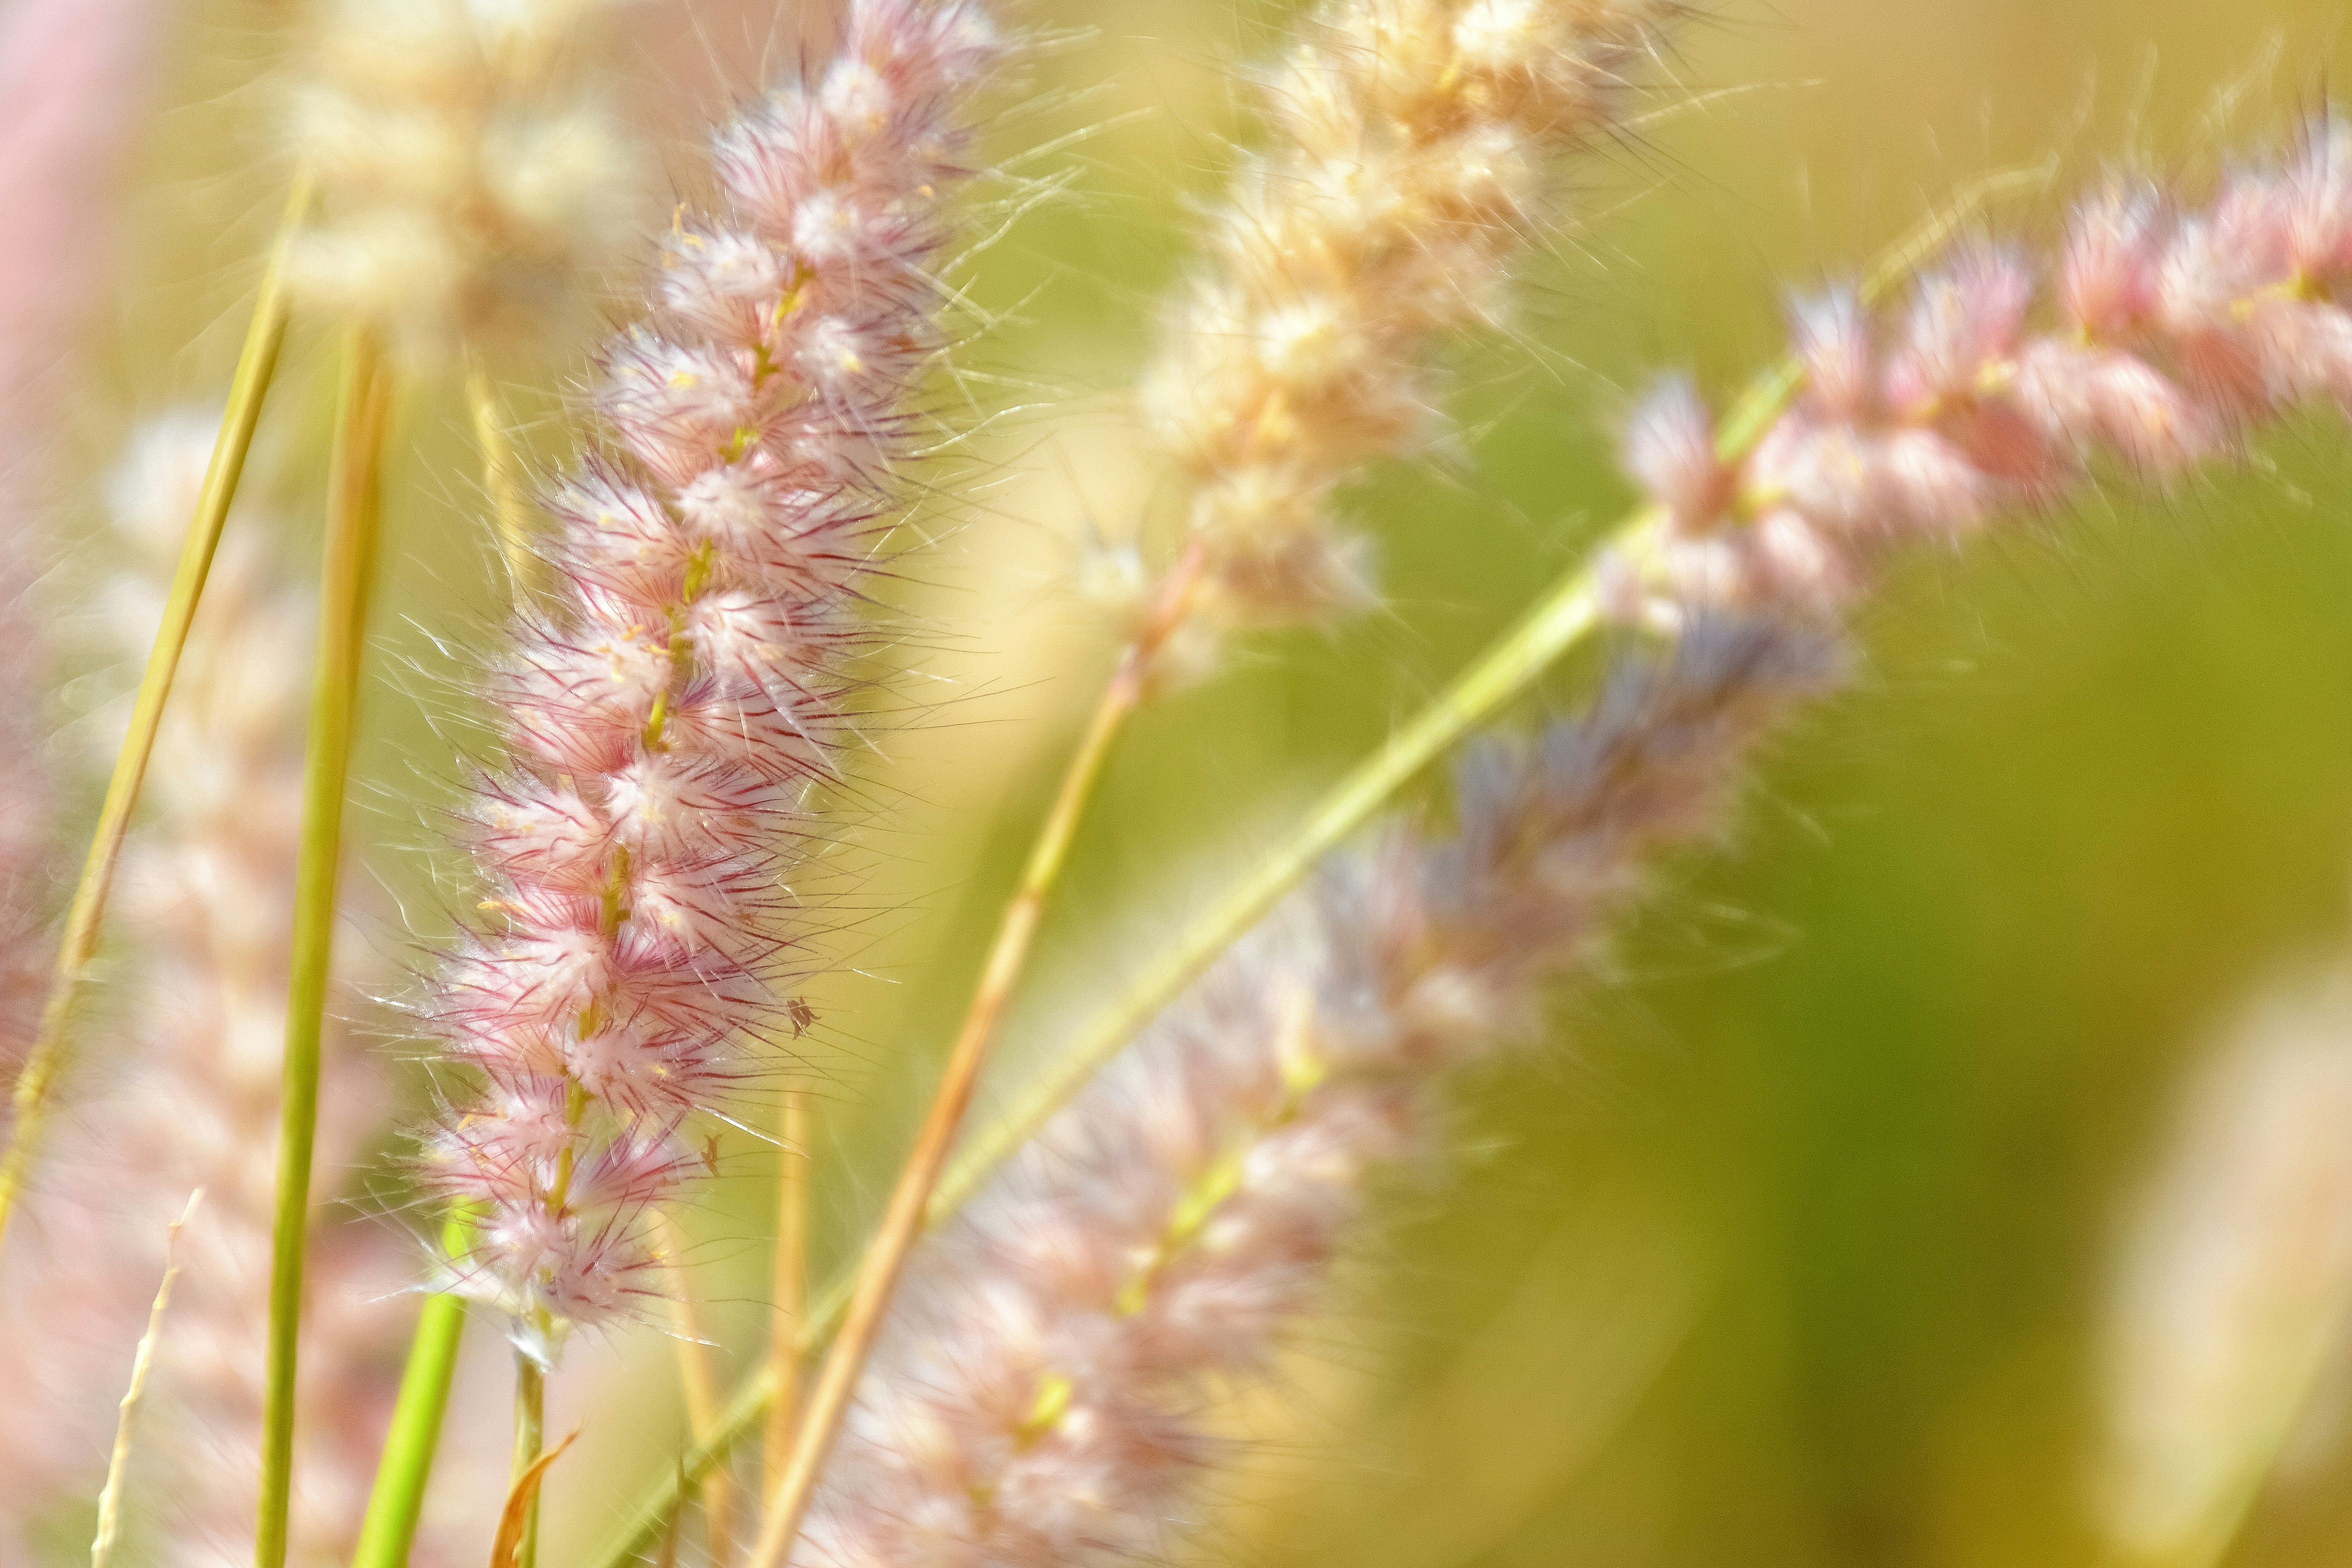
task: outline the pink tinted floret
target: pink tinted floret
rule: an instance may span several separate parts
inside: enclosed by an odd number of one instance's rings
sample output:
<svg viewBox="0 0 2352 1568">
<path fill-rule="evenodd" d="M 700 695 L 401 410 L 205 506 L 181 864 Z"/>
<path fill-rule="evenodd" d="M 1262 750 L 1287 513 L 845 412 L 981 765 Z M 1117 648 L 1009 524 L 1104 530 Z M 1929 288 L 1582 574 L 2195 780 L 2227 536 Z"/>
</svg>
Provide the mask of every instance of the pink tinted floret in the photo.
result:
<svg viewBox="0 0 2352 1568">
<path fill-rule="evenodd" d="M 1903 412 L 1931 412 L 1946 404 L 1974 399 L 1983 390 L 1979 382 L 1986 368 L 2014 357 L 2033 293 L 2032 277 L 2020 257 L 2007 251 L 1979 250 L 1952 267 L 1922 280 L 1909 313 L 1904 348 L 1890 373 L 1890 401 Z"/>
<path fill-rule="evenodd" d="M 2320 121 L 2284 164 L 2236 170 L 2201 209 L 2183 209 L 2151 182 L 2118 181 L 2083 202 L 2069 224 L 2044 323 L 2035 318 L 2035 268 L 2014 250 L 1979 246 L 1916 284 L 1890 352 L 1876 345 L 1876 324 L 1850 290 L 1799 301 L 1790 315 L 1802 389 L 1742 461 L 1717 470 L 1695 392 L 1672 382 L 1645 403 L 1628 432 L 1626 466 L 1668 522 L 1603 559 L 1596 588 L 1608 615 L 1671 631 L 1706 609 L 1834 611 L 1863 583 L 1872 557 L 1904 540 L 1959 538 L 1998 512 L 2056 504 L 2103 462 L 2158 480 L 2235 450 L 2254 423 L 2316 398 L 2352 411 L 2352 318 L 2336 298 L 2352 280 L 2352 187 L 2344 166 L 2352 140 L 2329 119 Z M 1729 504 L 1713 504 L 1712 476 L 1720 472 Z"/>
<path fill-rule="evenodd" d="M 1651 496 L 1670 511 L 1679 528 L 1696 528 L 1713 521 L 1729 499 L 1728 474 L 1716 455 L 1714 420 L 1689 377 L 1666 377 L 1636 406 L 1628 421 L 1622 443 L 1625 466 Z"/>
<path fill-rule="evenodd" d="M 935 317 L 947 293 L 921 270 L 947 241 L 943 213 L 967 134 L 962 101 L 995 49 L 976 6 L 855 0 L 843 54 L 812 91 L 782 93 L 719 139 L 726 211 L 676 225 L 651 317 L 608 345 L 595 397 L 607 441 L 545 498 L 560 591 L 514 623 L 512 647 L 488 685 L 507 729 L 509 768 L 478 784 L 469 835 L 488 884 L 470 931 L 443 963 L 423 1016 L 452 1056 L 482 1069 L 484 1083 L 423 1139 L 425 1177 L 442 1192 L 484 1203 L 492 1218 L 453 1282 L 515 1314 L 519 1342 L 551 1356 L 567 1328 L 630 1314 L 656 1289 L 649 1217 L 701 1168 L 684 1144 L 689 1121 L 720 1112 L 765 1038 L 782 1033 L 798 910 L 787 883 L 814 833 L 801 819 L 802 787 L 837 772 L 857 678 L 864 582 L 878 563 L 874 538 L 906 499 L 914 392 L 942 340 Z"/>
<path fill-rule="evenodd" d="M 2158 190 L 2143 181 L 2119 183 L 2079 204 L 2070 224 L 2061 262 L 2059 302 L 2068 319 L 2096 338 L 2122 340 L 2132 334 L 2157 308 L 2159 269 L 2169 225 L 2168 210 Z"/>
<path fill-rule="evenodd" d="M 1839 419 L 1857 419 L 1872 413 L 1878 401 L 1877 371 L 1867 317 L 1853 290 L 1841 288 L 1793 302 L 1790 310 L 1792 344 L 1806 374 L 1809 395 L 1827 414 Z"/>
</svg>

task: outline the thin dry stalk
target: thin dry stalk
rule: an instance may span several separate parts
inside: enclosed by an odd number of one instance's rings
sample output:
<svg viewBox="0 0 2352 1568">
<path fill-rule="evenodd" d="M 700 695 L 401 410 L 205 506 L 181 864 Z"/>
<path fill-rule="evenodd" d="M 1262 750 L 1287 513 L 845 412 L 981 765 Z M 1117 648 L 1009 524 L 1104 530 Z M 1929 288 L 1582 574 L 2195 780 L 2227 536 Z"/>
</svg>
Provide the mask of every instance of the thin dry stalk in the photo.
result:
<svg viewBox="0 0 2352 1568">
<path fill-rule="evenodd" d="M 173 1286 L 179 1271 L 175 1255 L 179 1236 L 205 1197 L 202 1187 L 193 1191 L 180 1217 L 167 1228 L 163 1274 L 150 1312 L 147 1325 L 136 1351 L 130 1383 L 121 1401 L 119 1418 L 106 1479 L 99 1499 L 98 1520 L 90 1552 L 91 1568 L 109 1568 L 120 1536 L 123 1488 L 131 1450 L 134 1416 L 141 1403 L 153 1362 Z"/>
<path fill-rule="evenodd" d="M 1201 551 L 1192 549 L 1167 581 L 1150 631 L 1131 644 L 1087 731 L 1002 923 L 981 981 L 913 1152 L 903 1167 L 887 1209 L 864 1258 L 841 1332 L 828 1352 L 750 1561 L 751 1568 L 776 1568 L 798 1528 L 909 1252 L 925 1228 L 930 1200 L 954 1147 L 1011 994 L 1023 971 L 1050 890 L 1057 880 L 1086 805 L 1124 721 L 1142 698 L 1161 640 L 1181 622 L 1181 611 L 1201 566 Z"/>
<path fill-rule="evenodd" d="M 808 1308 L 809 1164 L 814 1131 L 814 1103 L 807 1090 L 787 1089 L 781 1108 L 777 1233 L 773 1281 L 774 1305 L 767 1370 L 774 1394 L 770 1401 L 763 1441 L 762 1507 L 778 1493 L 787 1465 L 799 1411 L 798 1384 Z M 716 1410 L 706 1428 L 696 1431 L 698 1447 L 716 1439 L 720 1427 Z"/>
<path fill-rule="evenodd" d="M 717 1381 L 696 1295 L 685 1263 L 686 1238 L 675 1217 L 665 1210 L 659 1218 L 661 1244 L 673 1281 L 668 1291 L 668 1308 L 690 1431 L 695 1443 L 706 1441 L 714 1428 L 718 1405 Z M 731 1558 L 735 1529 L 735 1490 L 730 1473 L 722 1467 L 705 1478 L 701 1487 L 707 1552 L 714 1568 L 725 1568 Z"/>
</svg>

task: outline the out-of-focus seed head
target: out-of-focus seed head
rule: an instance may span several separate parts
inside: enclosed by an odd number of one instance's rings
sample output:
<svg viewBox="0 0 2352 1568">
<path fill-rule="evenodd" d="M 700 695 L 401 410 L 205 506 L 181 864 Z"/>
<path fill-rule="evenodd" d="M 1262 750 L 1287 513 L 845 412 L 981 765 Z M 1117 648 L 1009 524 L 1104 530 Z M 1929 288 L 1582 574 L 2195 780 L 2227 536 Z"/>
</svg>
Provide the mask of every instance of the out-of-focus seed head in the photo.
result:
<svg viewBox="0 0 2352 1568">
<path fill-rule="evenodd" d="M 1265 625 L 1327 620 L 1360 608 L 1372 597 L 1362 549 L 1342 540 L 1323 500 L 1363 462 L 1416 449 L 1436 427 L 1429 351 L 1437 334 L 1495 323 L 1506 313 L 1511 271 L 1546 215 L 1546 165 L 1605 125 L 1614 86 L 1655 21 L 1649 6 L 1625 0 L 1331 0 L 1301 21 L 1295 42 L 1260 78 L 1276 140 L 1235 169 L 1224 207 L 1211 218 L 1205 266 L 1181 287 L 1169 311 L 1163 349 L 1141 383 L 1150 421 L 1191 487 L 1190 525 L 1204 562 L 1195 615 L 1220 625 Z"/>
<path fill-rule="evenodd" d="M 1835 639 L 1784 625 L 1705 622 L 1668 657 L 1619 669 L 1591 713 L 1531 744 L 1488 743 L 1465 760 L 1454 838 L 1432 846 L 1398 832 L 1370 855 L 1345 859 L 1226 956 L 1049 1124 L 911 1262 L 792 1562 L 808 1568 L 908 1562 L 1049 1565 L 1167 1553 L 1201 1475 L 1223 1454 L 1202 1414 L 1212 1394 L 1264 1375 L 1283 1335 L 1327 1298 L 1333 1260 L 1361 1215 L 1371 1174 L 1428 1147 L 1437 1076 L 1530 1031 L 1540 980 L 1591 950 L 1605 911 L 1634 883 L 1650 849 L 1719 821 L 1735 762 L 1773 716 L 1836 679 Z"/>
<path fill-rule="evenodd" d="M 480 1243 L 446 1281 L 514 1315 L 519 1343 L 550 1359 L 572 1328 L 636 1315 L 665 1277 L 654 1260 L 655 1212 L 702 1168 L 687 1146 L 688 1123 L 720 1113 L 765 1040 L 798 1020 L 780 988 L 808 930 L 789 879 L 821 831 L 803 802 L 808 784 L 838 773 L 859 685 L 866 580 L 883 565 L 875 538 L 906 501 L 916 392 L 943 337 L 936 319 L 949 294 L 927 271 L 948 240 L 946 207 L 969 136 L 966 99 L 999 47 L 975 5 L 853 0 L 842 54 L 808 90 L 776 95 L 717 139 L 722 210 L 673 225 L 648 319 L 616 334 L 601 357 L 599 449 L 545 495 L 555 587 L 514 621 L 511 645 L 486 683 L 508 742 L 507 766 L 477 782 L 469 837 L 488 885 L 418 1009 L 425 1029 L 483 1080 L 419 1139 L 422 1180 L 437 1192 L 486 1206 Z"/>
<path fill-rule="evenodd" d="M 2107 1446 L 2098 1478 L 2102 1521 L 2116 1544 L 2154 1561 L 2179 1554 L 2212 1537 L 2277 1460 L 2326 1360 L 2341 1348 L 2352 1303 L 2352 1150 L 2340 1133 L 2352 1111 L 2352 981 L 2340 972 L 2301 980 L 2256 999 L 2193 1083 L 2130 1232 L 2114 1281 L 2104 1364 Z"/>
<path fill-rule="evenodd" d="M 435 363 L 467 341 L 525 343 L 576 311 L 580 277 L 609 262 L 633 235 L 647 159 L 632 136 L 598 99 L 588 78 L 593 44 L 616 0 L 336 0 L 319 26 L 314 68 L 292 102 L 287 131 L 293 153 L 319 174 L 324 214 L 297 246 L 290 262 L 295 285 L 320 306 L 375 325 L 412 361 Z"/>
</svg>

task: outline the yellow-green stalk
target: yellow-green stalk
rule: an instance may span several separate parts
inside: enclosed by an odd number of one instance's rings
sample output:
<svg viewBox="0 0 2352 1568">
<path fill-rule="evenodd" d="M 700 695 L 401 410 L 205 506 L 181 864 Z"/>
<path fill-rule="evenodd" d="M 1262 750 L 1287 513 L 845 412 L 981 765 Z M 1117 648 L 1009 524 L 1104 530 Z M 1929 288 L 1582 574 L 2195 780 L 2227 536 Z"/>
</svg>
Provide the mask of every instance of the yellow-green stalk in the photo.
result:
<svg viewBox="0 0 2352 1568">
<path fill-rule="evenodd" d="M 255 1552 L 256 1568 L 284 1568 L 288 1543 L 296 1390 L 312 1153 L 316 1131 L 321 1040 L 332 955 L 343 814 L 380 518 L 380 477 L 392 388 L 380 347 L 370 329 L 353 329 L 344 346 L 320 604 L 320 620 L 306 755 L 291 984 L 289 1001 L 274 1222 L 261 1479 Z"/>
<path fill-rule="evenodd" d="M 444 1291 L 428 1298 L 421 1312 L 352 1559 L 352 1568 L 406 1568 L 449 1397 L 466 1318 L 465 1299 Z M 450 1259 L 461 1259 L 472 1245 L 470 1222 L 457 1216 L 445 1225 L 442 1248 Z"/>
</svg>

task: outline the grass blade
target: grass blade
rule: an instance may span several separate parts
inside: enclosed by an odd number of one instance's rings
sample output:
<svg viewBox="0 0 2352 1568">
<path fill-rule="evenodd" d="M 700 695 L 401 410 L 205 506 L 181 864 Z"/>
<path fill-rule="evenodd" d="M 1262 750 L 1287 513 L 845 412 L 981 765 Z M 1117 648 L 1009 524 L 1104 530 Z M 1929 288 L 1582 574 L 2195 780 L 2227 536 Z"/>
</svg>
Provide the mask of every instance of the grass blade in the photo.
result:
<svg viewBox="0 0 2352 1568">
<path fill-rule="evenodd" d="M 579 1436 L 577 1429 L 551 1449 L 534 1458 L 515 1479 L 501 1514 L 490 1561 L 491 1568 L 527 1568 L 536 1526 L 539 1494 L 545 1474 Z"/>
<path fill-rule="evenodd" d="M 72 1012 L 98 943 L 112 878 L 180 661 L 278 361 L 289 313 L 286 257 L 313 198 L 313 182 L 305 171 L 297 174 L 263 278 L 215 446 L 125 735 L 111 773 L 87 857 L 68 910 L 51 979 L 33 1042 L 14 1084 L 12 1118 L 0 1160 L 0 1240 L 24 1187 L 64 1055 Z"/>
</svg>

